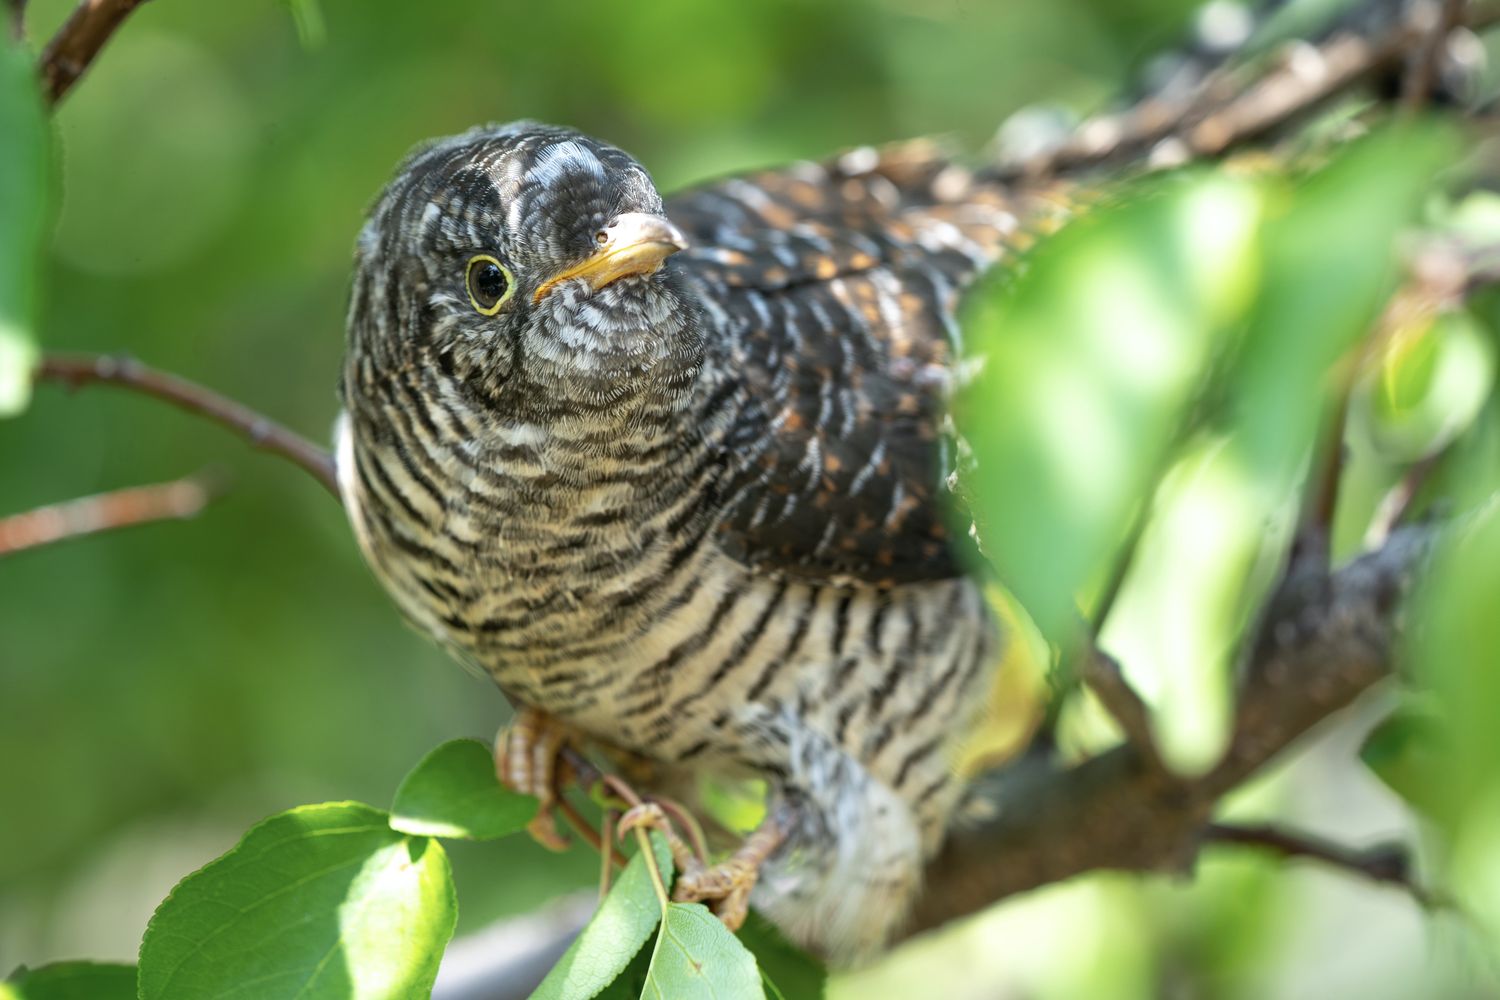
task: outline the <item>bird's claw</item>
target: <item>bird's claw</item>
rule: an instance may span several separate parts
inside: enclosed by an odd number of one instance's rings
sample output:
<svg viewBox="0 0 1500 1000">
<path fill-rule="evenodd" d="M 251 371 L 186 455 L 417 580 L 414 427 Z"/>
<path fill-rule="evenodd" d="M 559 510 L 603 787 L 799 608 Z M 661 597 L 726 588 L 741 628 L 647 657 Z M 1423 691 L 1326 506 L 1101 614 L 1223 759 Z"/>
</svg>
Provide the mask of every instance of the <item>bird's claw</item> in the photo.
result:
<svg viewBox="0 0 1500 1000">
<path fill-rule="evenodd" d="M 743 925 L 748 913 L 750 894 L 758 880 L 760 863 L 741 857 L 738 853 L 724 861 L 710 866 L 699 865 L 683 872 L 674 885 L 673 900 L 680 902 L 704 902 L 729 930 L 736 931 Z"/>
<path fill-rule="evenodd" d="M 567 778 L 565 762 L 559 759 L 563 749 L 571 743 L 572 733 L 554 717 L 533 708 L 523 708 L 509 726 L 497 735 L 494 753 L 497 776 L 503 784 L 515 791 L 536 797 L 540 803 L 538 814 L 527 826 L 528 832 L 542 846 L 555 851 L 566 850 L 569 840 L 558 832 L 553 813 L 557 800 L 559 787 Z"/>
<path fill-rule="evenodd" d="M 623 815 L 618 828 L 621 836 L 638 828 L 655 830 L 663 835 L 671 851 L 679 873 L 672 890 L 674 902 L 703 902 L 732 931 L 737 931 L 743 924 L 748 913 L 750 895 L 758 880 L 761 866 L 785 839 L 785 828 L 778 820 L 770 818 L 752 833 L 735 853 L 723 861 L 709 866 L 693 851 L 676 831 L 665 811 L 656 803 L 647 801 L 634 806 Z"/>
<path fill-rule="evenodd" d="M 628 809 L 621 817 L 617 826 L 617 835 L 622 841 L 627 834 L 639 829 L 658 832 L 665 839 L 679 873 L 703 868 L 703 862 L 677 831 L 664 809 L 655 802 L 644 801 Z"/>
</svg>

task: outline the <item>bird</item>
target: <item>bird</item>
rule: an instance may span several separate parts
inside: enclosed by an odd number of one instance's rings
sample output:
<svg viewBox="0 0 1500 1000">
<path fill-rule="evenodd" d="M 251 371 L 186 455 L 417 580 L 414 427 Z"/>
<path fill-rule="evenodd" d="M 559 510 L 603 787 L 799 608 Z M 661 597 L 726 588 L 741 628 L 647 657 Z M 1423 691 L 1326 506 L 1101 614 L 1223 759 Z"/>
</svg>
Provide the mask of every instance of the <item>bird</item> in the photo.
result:
<svg viewBox="0 0 1500 1000">
<path fill-rule="evenodd" d="M 703 183 L 664 198 L 636 158 L 573 129 L 523 121 L 478 127 L 416 148 L 376 200 L 357 239 L 335 441 L 339 485 L 363 557 L 409 621 L 497 682 L 519 715 L 498 751 L 502 779 L 547 801 L 554 795 L 559 747 L 580 741 L 650 764 L 659 788 L 694 788 L 705 779 L 764 782 L 766 819 L 727 860 L 679 876 L 676 898 L 710 902 L 732 927 L 753 904 L 793 942 L 843 967 L 877 956 L 900 931 L 965 793 L 954 759 L 978 720 L 1003 637 L 947 484 L 960 448 L 946 410 L 966 366 L 958 315 L 967 290 L 1023 241 L 1036 204 L 927 141 L 897 143 Z"/>
</svg>

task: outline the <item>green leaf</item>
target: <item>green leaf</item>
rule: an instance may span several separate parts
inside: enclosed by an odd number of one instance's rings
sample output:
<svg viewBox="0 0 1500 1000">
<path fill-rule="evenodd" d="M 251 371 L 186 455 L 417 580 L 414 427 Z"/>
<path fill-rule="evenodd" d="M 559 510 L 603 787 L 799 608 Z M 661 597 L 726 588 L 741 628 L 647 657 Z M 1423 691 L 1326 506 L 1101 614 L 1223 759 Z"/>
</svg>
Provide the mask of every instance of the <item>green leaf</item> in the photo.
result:
<svg viewBox="0 0 1500 1000">
<path fill-rule="evenodd" d="M 1500 509 L 1493 470 L 1475 465 L 1468 469 L 1491 495 L 1486 508 L 1454 525 L 1407 615 L 1421 626 L 1411 632 L 1409 671 L 1430 691 L 1443 728 L 1442 739 L 1426 746 L 1427 756 L 1416 761 L 1428 810 L 1447 845 L 1449 888 L 1463 907 L 1488 933 L 1492 946 L 1500 946 L 1500 756 L 1500 653 Z"/>
<path fill-rule="evenodd" d="M 1391 337 L 1381 361 L 1379 402 L 1392 414 L 1399 414 L 1414 408 L 1426 397 L 1432 386 L 1440 339 L 1435 322 L 1427 322 L 1414 327 L 1400 330 Z"/>
<path fill-rule="evenodd" d="M 1448 130 L 1416 123 L 1366 137 L 1288 193 L 1280 211 L 1264 227 L 1262 288 L 1250 317 L 1250 329 L 1230 389 L 1233 430 L 1250 469 L 1271 495 L 1294 484 L 1329 401 L 1330 371 L 1368 333 L 1394 283 L 1398 234 L 1415 220 L 1420 201 L 1438 170 L 1456 156 L 1454 137 Z"/>
<path fill-rule="evenodd" d="M 641 998 L 648 1000 L 766 1000 L 754 955 L 705 907 L 698 903 L 672 903 L 667 906 Z"/>
<path fill-rule="evenodd" d="M 1150 707 L 1152 726 L 1164 758 L 1178 773 L 1201 773 L 1215 764 L 1231 736 L 1235 653 L 1249 619 L 1272 584 L 1301 500 L 1308 459 L 1342 378 L 1337 368 L 1369 334 L 1394 282 L 1398 236 L 1415 219 L 1422 195 L 1452 151 L 1451 136 L 1442 129 L 1413 127 L 1389 131 L 1350 146 L 1326 167 L 1293 183 L 1266 178 L 1261 188 L 1262 210 L 1254 237 L 1237 245 L 1253 251 L 1219 264 L 1254 276 L 1255 295 L 1238 301 L 1226 322 L 1239 329 L 1232 364 L 1213 384 L 1198 417 L 1199 433 L 1179 448 L 1159 483 L 1144 495 L 1151 514 L 1102 640 Z"/>
<path fill-rule="evenodd" d="M 51 209 L 50 134 L 30 51 L 0 38 L 0 141 L 0 258 L 0 417 L 19 412 L 29 400 L 32 369 L 36 358 L 35 333 L 39 301 L 40 267 Z"/>
<path fill-rule="evenodd" d="M 964 324 L 974 357 L 983 364 L 957 400 L 956 418 L 977 459 L 971 493 L 984 547 L 1002 579 L 1050 641 L 1066 639 L 1085 585 L 1100 579 L 1127 536 L 1133 513 L 1150 491 L 1188 415 L 1254 290 L 1256 228 L 1262 205 L 1258 186 L 1228 175 L 1197 172 L 1159 179 L 1131 191 L 1129 201 L 1088 213 L 1039 246 L 1011 286 L 976 296 Z"/>
<path fill-rule="evenodd" d="M 1185 446 L 1151 499 L 1152 515 L 1135 551 L 1124 587 L 1100 639 L 1122 663 L 1127 677 L 1149 707 L 1153 734 L 1164 761 L 1178 774 L 1201 774 L 1217 762 L 1231 735 L 1234 700 L 1233 667 L 1238 638 L 1255 606 L 1251 584 L 1266 548 L 1275 548 L 1275 523 L 1288 523 L 1290 510 L 1273 519 L 1259 485 L 1225 437 L 1204 435 Z"/>
<path fill-rule="evenodd" d="M 591 920 L 532 995 L 532 1000 L 590 1000 L 621 976 L 661 921 L 662 909 L 642 855 L 637 854 L 628 864 Z M 652 835 L 653 852 L 665 883 L 670 886 L 673 871 L 672 857 L 662 837 Z"/>
<path fill-rule="evenodd" d="M 147 928 L 140 955 L 140 1000 L 202 1000 L 220 996 L 344 1000 L 427 997 L 457 915 L 448 859 L 436 840 L 407 837 L 389 828 L 387 813 L 359 803 L 327 803 L 300 807 L 272 817 L 251 829 L 235 848 L 181 882 L 158 909 Z"/>
<path fill-rule="evenodd" d="M 1493 723 L 1500 714 L 1500 609 L 1500 505 L 1490 480 L 1491 499 L 1483 513 L 1465 519 L 1446 540 L 1419 595 L 1414 612 L 1422 627 L 1414 633 L 1413 671 L 1433 696 L 1434 713 L 1442 720 L 1442 739 L 1429 744 L 1434 757 L 1424 776 L 1443 795 L 1438 820 L 1453 827 L 1461 824 L 1465 811 L 1477 799 L 1487 795 L 1500 797 L 1500 728 Z"/>
<path fill-rule="evenodd" d="M 496 839 L 521 830 L 537 814 L 538 802 L 534 797 L 518 794 L 504 787 L 497 779 L 490 749 L 476 740 L 462 739 L 443 744 L 426 755 L 402 782 L 396 794 L 390 820 L 391 828 L 410 834 L 478 840 Z"/>
<path fill-rule="evenodd" d="M 1361 760 L 1391 790 L 1418 811 L 1430 815 L 1442 809 L 1433 782 L 1434 776 L 1442 773 L 1444 758 L 1452 752 L 1451 742 L 1445 731 L 1446 725 L 1436 704 L 1428 698 L 1408 696 L 1393 712 L 1369 733 L 1360 751 Z"/>
<path fill-rule="evenodd" d="M 0 982 L 0 1000 L 137 1000 L 137 969 L 131 965 L 71 961 L 52 964 L 32 970 L 23 970 L 5 982 Z"/>
<path fill-rule="evenodd" d="M 594 1000 L 639 1000 L 645 987 L 652 957 L 652 949 L 641 948 L 630 962 L 623 972 L 596 996 Z"/>
<path fill-rule="evenodd" d="M 309 51 L 321 48 L 326 40 L 326 28 L 320 0 L 283 0 L 289 10 L 294 22 L 300 44 Z"/>
<path fill-rule="evenodd" d="M 1473 422 L 1494 384 L 1495 351 L 1479 319 L 1466 310 L 1445 313 L 1417 329 L 1396 331 L 1378 361 L 1362 381 L 1353 412 L 1365 433 L 1385 458 L 1399 462 L 1415 461 L 1443 447 Z"/>
<path fill-rule="evenodd" d="M 738 933 L 739 939 L 753 954 L 770 993 L 785 1000 L 816 1000 L 824 995 L 827 979 L 827 971 L 823 964 L 785 939 L 777 928 L 757 912 L 752 910 L 745 924 Z"/>
</svg>

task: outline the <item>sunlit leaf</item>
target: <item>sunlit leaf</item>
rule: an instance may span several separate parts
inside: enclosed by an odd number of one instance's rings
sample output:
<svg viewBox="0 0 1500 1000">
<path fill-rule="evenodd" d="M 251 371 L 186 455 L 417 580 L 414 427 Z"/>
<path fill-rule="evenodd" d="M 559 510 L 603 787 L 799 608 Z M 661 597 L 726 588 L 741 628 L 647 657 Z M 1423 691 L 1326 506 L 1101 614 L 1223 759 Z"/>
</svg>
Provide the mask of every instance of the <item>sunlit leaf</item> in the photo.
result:
<svg viewBox="0 0 1500 1000">
<path fill-rule="evenodd" d="M 36 357 L 35 330 L 38 317 L 40 265 L 50 212 L 49 130 L 38 87 L 31 53 L 22 45 L 12 44 L 8 38 L 0 38 L 0 137 L 0 250 L 0 417 L 23 409 L 30 395 L 31 371 Z"/>
<path fill-rule="evenodd" d="M 1252 181 L 1215 174 L 1189 174 L 1169 179 L 1114 208 L 1098 209 L 1043 244 L 1009 287 L 979 294 L 964 323 L 971 354 L 982 366 L 957 403 L 958 426 L 973 447 L 977 465 L 972 488 L 986 553 L 1043 633 L 1056 640 L 1073 619 L 1076 598 L 1087 582 L 1100 576 L 1125 538 L 1131 514 L 1146 496 L 1208 375 L 1212 359 L 1223 351 L 1254 287 L 1259 191 Z"/>
<path fill-rule="evenodd" d="M 0 984 L 0 1000 L 137 1000 L 137 979 L 135 966 L 76 961 L 52 964 L 32 970 L 24 970 Z"/>
<path fill-rule="evenodd" d="M 490 749 L 478 741 L 464 739 L 447 742 L 426 755 L 402 782 L 397 791 L 389 822 L 393 829 L 411 834 L 479 840 L 495 839 L 521 830 L 537 813 L 538 803 L 534 797 L 518 794 L 504 787 L 497 779 Z"/>
<path fill-rule="evenodd" d="M 1370 333 L 1395 280 L 1399 233 L 1415 218 L 1421 196 L 1452 148 L 1448 133 L 1434 129 L 1402 129 L 1367 139 L 1335 157 L 1328 166 L 1292 184 L 1267 182 L 1255 258 L 1240 265 L 1258 276 L 1255 295 L 1239 319 L 1242 330 L 1233 364 L 1216 390 L 1205 423 L 1214 431 L 1182 453 L 1155 496 L 1150 519 L 1113 619 L 1105 628 L 1105 645 L 1123 661 L 1127 676 L 1147 701 L 1163 756 L 1178 772 L 1199 773 L 1213 765 L 1231 737 L 1235 652 L 1249 618 L 1271 585 L 1302 500 L 1304 469 L 1341 378 L 1338 367 Z"/>
<path fill-rule="evenodd" d="M 1249 319 L 1249 330 L 1230 385 L 1229 423 L 1250 470 L 1271 496 L 1285 492 L 1295 482 L 1329 402 L 1335 364 L 1368 335 L 1396 280 L 1397 235 L 1415 220 L 1420 201 L 1437 171 L 1455 155 L 1454 137 L 1445 129 L 1413 125 L 1366 137 L 1290 190 L 1263 227 L 1262 283 Z"/>
<path fill-rule="evenodd" d="M 1415 329 L 1397 332 L 1361 385 L 1356 413 L 1366 434 L 1385 457 L 1395 461 L 1412 461 L 1443 447 L 1472 422 L 1494 384 L 1494 348 L 1476 318 L 1467 311 L 1448 312 Z"/>
<path fill-rule="evenodd" d="M 1500 502 L 1493 500 L 1476 522 L 1462 524 L 1440 552 L 1413 615 L 1421 623 L 1409 652 L 1413 672 L 1432 694 L 1436 712 L 1444 720 L 1446 741 L 1451 748 L 1426 776 L 1450 791 L 1441 818 L 1453 824 L 1475 795 L 1491 786 L 1500 791 L 1500 727 L 1493 723 L 1500 715 L 1500 595 Z"/>
<path fill-rule="evenodd" d="M 532 995 L 532 1000 L 590 1000 L 621 976 L 662 920 L 662 910 L 643 856 L 638 854 L 628 863 L 594 916 Z M 673 872 L 672 858 L 663 838 L 652 835 L 653 852 L 665 883 L 670 886 Z"/>
<path fill-rule="evenodd" d="M 1397 331 L 1390 339 L 1379 366 L 1379 401 L 1387 411 L 1398 414 L 1412 409 L 1426 397 L 1431 387 L 1441 337 L 1433 320 Z"/>
<path fill-rule="evenodd" d="M 667 906 L 642 994 L 644 1000 L 764 1000 L 761 978 L 754 956 L 704 905 L 696 903 L 672 903 Z"/>
<path fill-rule="evenodd" d="M 235 848 L 181 882 L 158 909 L 147 928 L 140 955 L 140 1000 L 197 1000 L 221 996 L 346 1000 L 378 1000 L 427 996 L 457 916 L 449 863 L 438 841 L 404 836 L 390 828 L 386 813 L 358 803 L 327 803 L 297 808 L 274 816 L 251 829 Z"/>
<path fill-rule="evenodd" d="M 1485 926 L 1493 943 L 1500 946 L 1500 765 L 1500 666 L 1500 493 L 1500 484 L 1491 479 L 1489 507 L 1458 527 L 1454 536 L 1448 539 L 1410 616 L 1420 623 L 1409 649 L 1408 669 L 1432 694 L 1437 713 L 1444 723 L 1443 740 L 1429 744 L 1427 759 L 1418 762 L 1420 781 L 1431 800 L 1429 811 L 1452 848 L 1450 889 Z"/>
<path fill-rule="evenodd" d="M 1229 737 L 1233 713 L 1233 666 L 1238 638 L 1253 605 L 1245 593 L 1267 534 L 1267 512 L 1244 464 L 1223 436 L 1195 441 L 1167 473 L 1154 499 L 1152 519 L 1138 546 L 1125 587 L 1102 636 L 1103 645 L 1120 660 L 1131 683 L 1150 708 L 1154 735 L 1164 759 L 1179 773 L 1200 773 L 1216 762 Z"/>
</svg>

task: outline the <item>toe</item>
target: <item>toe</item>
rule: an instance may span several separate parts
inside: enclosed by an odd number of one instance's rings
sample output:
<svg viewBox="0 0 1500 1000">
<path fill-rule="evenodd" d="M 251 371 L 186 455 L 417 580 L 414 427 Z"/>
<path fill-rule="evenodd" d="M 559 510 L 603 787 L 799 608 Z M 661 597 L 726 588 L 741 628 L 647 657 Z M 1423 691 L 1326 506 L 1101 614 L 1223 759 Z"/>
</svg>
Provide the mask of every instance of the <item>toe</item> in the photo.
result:
<svg viewBox="0 0 1500 1000">
<path fill-rule="evenodd" d="M 550 808 L 544 806 L 538 814 L 527 826 L 528 833 L 535 841 L 545 848 L 558 852 L 567 850 L 570 845 L 568 839 L 558 832 L 553 814 Z"/>
</svg>

